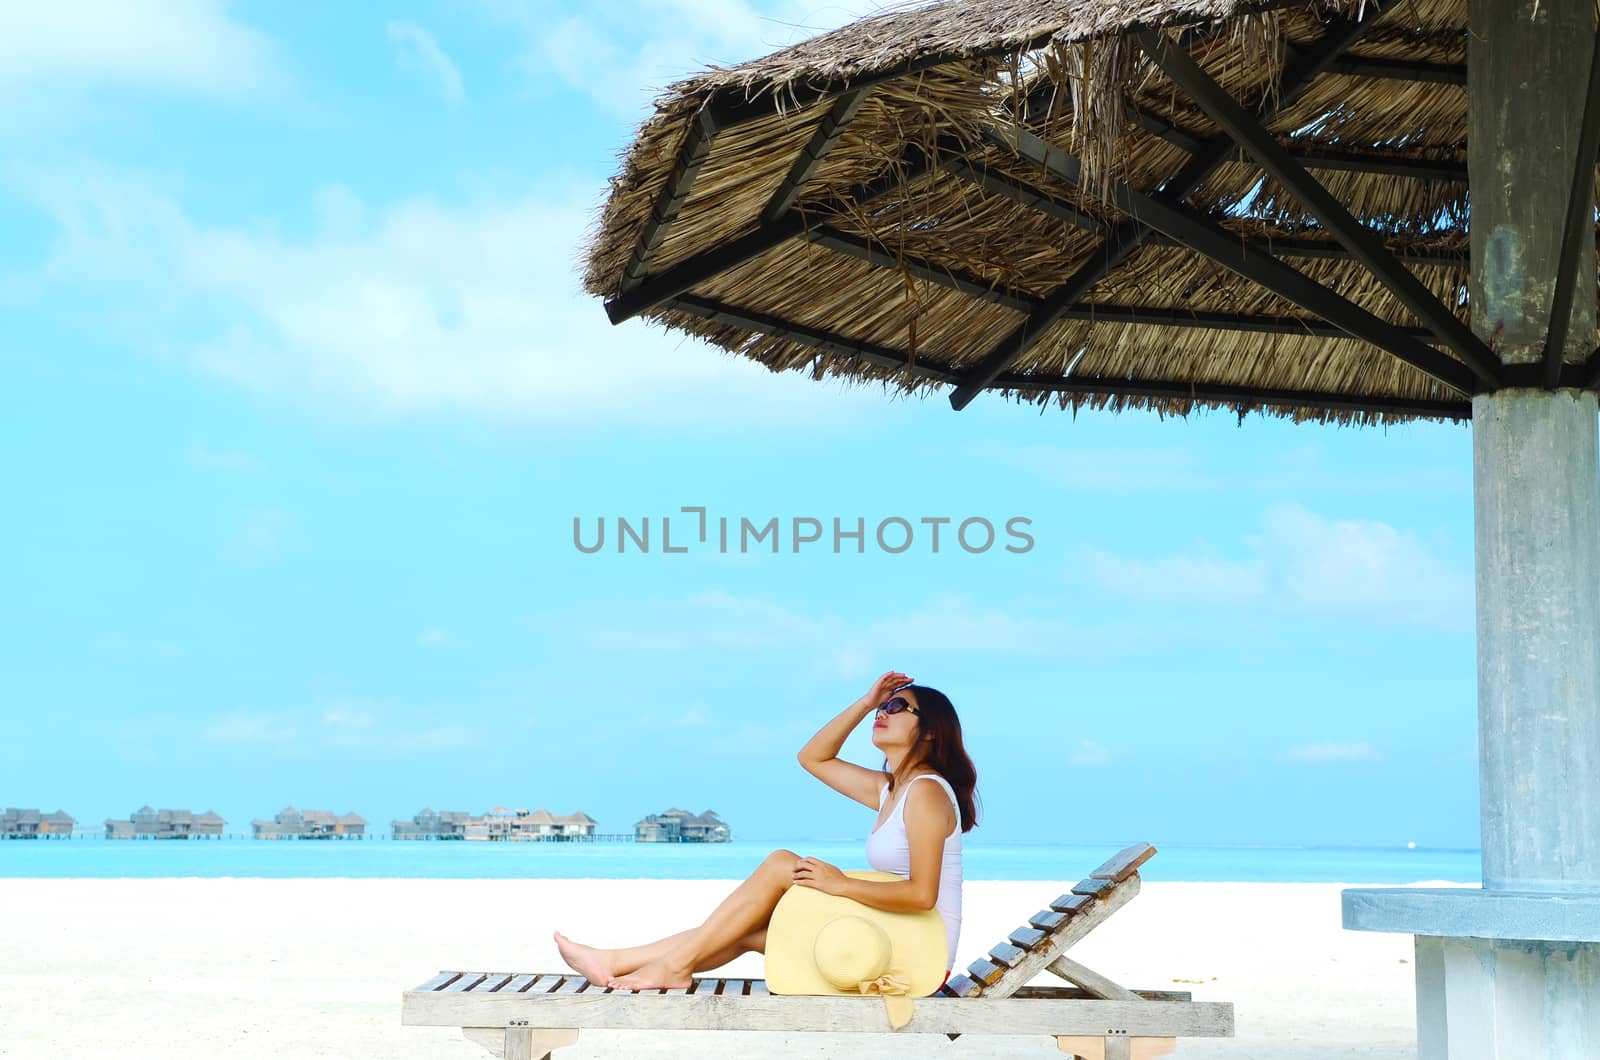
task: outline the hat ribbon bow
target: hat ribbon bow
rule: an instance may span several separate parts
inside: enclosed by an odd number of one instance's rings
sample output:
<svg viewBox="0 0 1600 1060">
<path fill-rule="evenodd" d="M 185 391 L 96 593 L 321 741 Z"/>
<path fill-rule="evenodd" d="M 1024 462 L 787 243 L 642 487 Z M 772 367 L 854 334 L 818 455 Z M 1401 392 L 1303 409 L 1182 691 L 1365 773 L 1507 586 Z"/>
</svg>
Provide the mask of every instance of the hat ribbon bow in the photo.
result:
<svg viewBox="0 0 1600 1060">
<path fill-rule="evenodd" d="M 892 970 L 871 980 L 859 981 L 858 986 L 861 995 L 880 994 L 883 998 L 891 1029 L 897 1030 L 906 1025 L 912 1017 L 914 1008 L 913 1000 L 908 995 L 910 984 L 909 979 Z"/>
</svg>

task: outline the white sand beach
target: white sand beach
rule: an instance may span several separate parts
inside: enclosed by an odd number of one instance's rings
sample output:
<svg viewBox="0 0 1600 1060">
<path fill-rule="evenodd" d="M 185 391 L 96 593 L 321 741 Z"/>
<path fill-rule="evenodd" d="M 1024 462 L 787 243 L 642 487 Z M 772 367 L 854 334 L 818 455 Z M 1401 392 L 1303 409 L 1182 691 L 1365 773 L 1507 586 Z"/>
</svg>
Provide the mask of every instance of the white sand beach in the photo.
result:
<svg viewBox="0 0 1600 1060">
<path fill-rule="evenodd" d="M 489 1055 L 452 1030 L 399 1025 L 399 994 L 443 968 L 546 972 L 560 967 L 549 933 L 555 926 L 582 941 L 611 946 L 691 926 L 732 886 L 719 881 L 300 879 L 52 880 L 0 879 L 0 1057 L 36 1060 L 103 1057 L 130 1060 L 356 1058 L 363 1060 L 482 1060 Z M 1184 1041 L 1175 1057 L 1267 1060 L 1393 1060 L 1415 1056 L 1411 938 L 1342 931 L 1338 884 L 1148 883 L 1133 902 L 1072 951 L 1077 959 L 1131 988 L 1192 990 L 1196 1000 L 1228 1000 L 1236 1006 L 1237 1038 Z M 592 1032 L 555 1056 L 564 1060 L 603 1057 L 991 1057 L 1060 1056 L 1050 1038 L 787 1034 Z M 980 955 L 1072 882 L 978 882 L 965 885 L 961 965 Z M 750 954 L 728 972 L 759 977 L 760 957 Z"/>
</svg>

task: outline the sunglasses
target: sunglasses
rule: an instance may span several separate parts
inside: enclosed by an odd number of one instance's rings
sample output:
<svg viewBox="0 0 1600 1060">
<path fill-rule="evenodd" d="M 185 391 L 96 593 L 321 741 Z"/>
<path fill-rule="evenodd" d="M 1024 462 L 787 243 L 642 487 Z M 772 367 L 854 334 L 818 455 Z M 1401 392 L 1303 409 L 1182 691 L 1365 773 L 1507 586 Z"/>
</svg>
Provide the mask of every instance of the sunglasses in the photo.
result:
<svg viewBox="0 0 1600 1060">
<path fill-rule="evenodd" d="M 894 715 L 904 711 L 909 712 L 920 717 L 920 710 L 903 697 L 896 696 L 877 707 L 876 712 L 881 715 Z"/>
</svg>

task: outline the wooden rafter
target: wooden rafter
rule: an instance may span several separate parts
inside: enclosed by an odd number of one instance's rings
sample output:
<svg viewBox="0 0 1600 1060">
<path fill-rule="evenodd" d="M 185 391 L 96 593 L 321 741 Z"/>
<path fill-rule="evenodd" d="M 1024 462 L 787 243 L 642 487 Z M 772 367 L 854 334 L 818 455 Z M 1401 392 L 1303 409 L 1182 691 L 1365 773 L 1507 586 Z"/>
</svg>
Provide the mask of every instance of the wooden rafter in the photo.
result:
<svg viewBox="0 0 1600 1060">
<path fill-rule="evenodd" d="M 650 262 L 691 191 L 699 171 L 709 154 L 711 146 L 721 127 L 720 110 L 713 105 L 703 106 L 690 123 L 673 168 L 662 188 L 650 215 L 640 233 L 633 252 L 624 270 L 620 287 L 623 292 L 632 291 L 646 278 Z"/>
<path fill-rule="evenodd" d="M 1384 350 L 1461 395 L 1474 393 L 1474 375 L 1466 366 L 1405 333 L 1400 327 L 1375 315 L 1272 256 L 1239 241 L 1237 237 L 1204 216 L 1163 196 L 1148 195 L 1117 181 L 1110 190 L 1118 209 L 1263 287 Z M 990 141 L 1043 168 L 1052 178 L 1070 186 L 1078 185 L 1081 167 L 1076 158 L 1020 127 L 1002 130 L 989 130 Z"/>
<path fill-rule="evenodd" d="M 1382 16 L 1387 7 L 1379 1 L 1368 5 L 1359 19 L 1335 19 L 1318 43 L 1286 67 L 1271 101 L 1264 105 L 1270 114 L 1293 103 L 1324 70 Z M 1081 268 L 1051 295 L 1052 304 L 1065 309 L 1117 268 L 1153 228 L 1137 220 L 1118 225 Z M 969 371 L 949 397 L 953 408 L 959 411 L 1038 340 L 1050 321 L 1042 317 L 1028 321 L 1033 330 L 1010 333 Z M 1233 147 L 1231 139 L 1221 134 L 1211 140 L 1205 150 L 1193 154 L 1186 164 L 1159 190 L 1161 195 L 1177 202 L 1200 186 L 1225 159 Z"/>
<path fill-rule="evenodd" d="M 1261 315 L 1103 303 L 1078 303 L 1061 312 L 1061 319 L 1097 322 L 1248 332 L 1350 338 L 1347 332 L 1318 318 Z M 975 275 L 948 268 L 903 252 L 893 252 L 876 241 L 825 226 L 807 231 L 806 238 L 817 244 L 877 266 L 917 278 L 1027 315 L 1039 309 L 1042 299 L 996 286 Z M 1402 328 L 1415 338 L 1426 338 L 1431 334 L 1423 328 Z"/>
<path fill-rule="evenodd" d="M 1587 277 L 1592 284 L 1594 273 L 1595 166 L 1600 159 L 1600 31 L 1596 31 L 1577 153 L 1557 261 L 1557 270 L 1543 359 L 1543 383 L 1548 388 L 1556 388 L 1560 379 L 1574 298 L 1581 277 Z M 1589 261 L 1586 268 L 1583 261 L 1586 255 Z"/>
<path fill-rule="evenodd" d="M 1360 172 L 1417 179 L 1449 180 L 1465 183 L 1469 177 L 1465 161 L 1406 158 L 1388 158 L 1377 155 L 1318 148 L 1292 152 L 1292 156 L 1302 165 L 1311 169 Z M 1187 130 L 1148 108 L 1130 101 L 1127 105 L 1128 115 L 1136 125 L 1153 135 L 1191 154 L 1200 152 L 1209 141 L 1202 136 Z"/>
<path fill-rule="evenodd" d="M 763 221 L 771 221 L 790 211 L 795 205 L 803 189 L 871 93 L 873 87 L 869 86 L 844 93 L 838 97 L 819 123 L 817 130 L 769 200 L 761 215 Z"/>
<path fill-rule="evenodd" d="M 1387 249 L 1380 236 L 1362 224 L 1282 146 L 1267 128 L 1242 107 L 1184 51 L 1158 31 L 1140 31 L 1135 37 L 1150 59 L 1214 121 L 1244 148 L 1278 184 L 1291 192 L 1317 218 L 1321 225 L 1467 365 L 1483 384 L 1492 387 L 1499 383 L 1500 360 L 1473 332 L 1470 326 L 1439 300 L 1414 274 Z M 1590 211 L 1592 217 L 1593 161 L 1588 167 Z"/>
<path fill-rule="evenodd" d="M 1447 419 L 1470 419 L 1471 407 L 1469 402 L 1378 396 L 1363 397 L 1301 389 L 1212 384 L 1172 379 L 1144 379 L 1080 375 L 1056 377 L 1016 373 L 1001 375 L 992 382 L 991 388 L 1024 391 L 1158 398 L 1226 404 L 1245 409 L 1264 406 L 1313 408 L 1335 411 L 1365 411 Z M 724 323 L 824 352 L 854 358 L 935 383 L 951 384 L 958 378 L 951 369 L 921 361 L 912 362 L 905 352 L 889 347 L 833 334 L 823 329 L 794 324 L 775 317 L 692 295 L 682 295 L 667 303 L 667 308 L 682 310 L 712 323 Z"/>
<path fill-rule="evenodd" d="M 623 293 L 604 303 L 610 322 L 616 324 L 631 318 L 755 258 L 803 232 L 808 222 L 802 211 L 794 210 L 763 224 L 746 235 L 697 254 L 661 272 L 650 276 L 631 291 Z M 903 158 L 903 163 L 875 181 L 845 190 L 842 198 L 856 206 L 865 206 L 899 190 L 929 171 L 929 161 L 920 148 L 912 146 Z"/>
</svg>

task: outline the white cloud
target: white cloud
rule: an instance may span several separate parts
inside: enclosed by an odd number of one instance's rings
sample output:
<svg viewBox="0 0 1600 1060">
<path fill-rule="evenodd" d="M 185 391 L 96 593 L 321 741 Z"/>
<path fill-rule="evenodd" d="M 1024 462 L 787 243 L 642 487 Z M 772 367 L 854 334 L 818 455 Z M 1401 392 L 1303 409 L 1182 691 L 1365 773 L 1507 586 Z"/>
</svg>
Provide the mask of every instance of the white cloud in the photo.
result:
<svg viewBox="0 0 1600 1060">
<path fill-rule="evenodd" d="M 296 538 L 297 522 L 290 513 L 270 507 L 248 509 L 240 515 L 228 545 L 229 552 L 236 558 L 246 562 L 257 563 L 268 561 L 278 556 Z"/>
<path fill-rule="evenodd" d="M 339 729 L 370 729 L 374 723 L 372 714 L 362 709 L 348 705 L 330 708 L 324 711 L 321 724 L 326 728 Z"/>
<path fill-rule="evenodd" d="M 253 454 L 246 451 L 214 448 L 204 443 L 196 443 L 190 446 L 186 460 L 192 465 L 210 470 L 238 474 L 251 474 L 259 472 L 262 468 L 261 461 Z"/>
<path fill-rule="evenodd" d="M 1085 558 L 1089 578 L 1109 590 L 1137 598 L 1190 602 L 1202 606 L 1245 606 L 1309 616 L 1356 618 L 1376 624 L 1410 624 L 1453 628 L 1472 625 L 1473 587 L 1470 575 L 1433 554 L 1417 535 L 1376 520 L 1332 520 L 1297 505 L 1283 504 L 1267 509 L 1260 532 L 1245 539 L 1246 559 L 1223 558 L 1204 552 L 1140 560 L 1093 552 Z"/>
<path fill-rule="evenodd" d="M 451 105 L 458 105 L 464 101 L 465 95 L 461 74 L 457 66 L 443 50 L 431 33 L 416 23 L 408 20 L 389 21 L 386 30 L 397 63 L 402 70 L 416 75 L 429 84 Z"/>
<path fill-rule="evenodd" d="M 435 721 L 450 710 L 401 708 L 389 704 L 351 700 L 316 709 L 269 710 L 233 710 L 212 718 L 201 731 L 204 739 L 212 743 L 269 746 L 276 758 L 312 758 L 329 753 L 369 752 L 409 754 L 456 750 L 473 746 L 477 739 L 464 723 Z"/>
<path fill-rule="evenodd" d="M 418 636 L 418 645 L 425 647 L 437 647 L 442 646 L 449 642 L 449 635 L 446 631 L 439 629 L 428 629 Z"/>
<path fill-rule="evenodd" d="M 1129 493 L 1175 493 L 1213 492 L 1223 483 L 1201 467 L 1193 450 L 1179 448 L 1087 449 L 1041 443 L 1021 446 L 989 446 L 995 457 L 1034 474 L 1043 480 L 1069 489 Z"/>
<path fill-rule="evenodd" d="M 1360 742 L 1358 743 L 1334 743 L 1302 745 L 1290 748 L 1285 752 L 1287 758 L 1296 761 L 1313 763 L 1343 761 L 1374 761 L 1380 756 L 1370 743 Z"/>
<path fill-rule="evenodd" d="M 295 734 L 295 726 L 292 717 L 283 713 L 265 712 L 232 711 L 213 718 L 203 730 L 205 738 L 211 742 L 234 744 L 280 744 L 292 740 Z"/>
<path fill-rule="evenodd" d="M 1112 754 L 1106 747 L 1092 740 L 1081 740 L 1076 750 L 1070 754 L 1068 761 L 1070 766 L 1080 768 L 1108 768 L 1112 763 Z"/>
<path fill-rule="evenodd" d="M 22 189 L 57 222 L 58 236 L 40 275 L 79 294 L 93 286 L 101 298 L 101 320 L 114 320 L 120 333 L 148 336 L 150 354 L 183 358 L 206 374 L 278 399 L 364 416 L 407 416 L 461 413 L 532 425 L 671 425 L 712 429 L 819 420 L 844 423 L 883 403 L 880 386 L 814 382 L 804 372 L 773 373 L 749 360 L 636 322 L 613 328 L 598 301 L 580 292 L 576 264 L 596 187 L 556 196 L 485 200 L 456 206 L 420 199 L 374 209 L 341 187 L 317 195 L 317 230 L 294 239 L 265 228 L 200 225 L 159 187 L 89 166 L 83 172 L 32 173 Z M 198 320 L 217 320 L 198 341 L 177 335 Z"/>
<path fill-rule="evenodd" d="M 696 702 L 680 715 L 670 720 L 668 724 L 672 727 L 682 728 L 689 727 L 701 727 L 707 724 L 707 718 L 704 704 Z"/>
<path fill-rule="evenodd" d="M 872 0 L 844 0 L 823 5 L 800 0 L 754 3 L 749 0 L 642 0 L 627 4 L 593 4 L 568 17 L 552 20 L 542 0 L 482 0 L 481 5 L 495 20 L 521 34 L 525 45 L 516 65 L 535 87 L 552 78 L 564 87 L 589 96 L 597 105 L 622 116 L 639 116 L 660 89 L 713 65 L 727 65 L 752 59 L 889 6 Z"/>
<path fill-rule="evenodd" d="M 235 99 L 278 91 L 287 81 L 272 42 L 263 34 L 230 18 L 221 0 L 98 0 L 92 3 L 0 3 L 0 98 L 36 91 L 41 84 L 108 82 Z"/>
<path fill-rule="evenodd" d="M 836 614 L 807 614 L 766 599 L 709 589 L 680 598 L 584 602 L 565 610 L 540 613 L 530 620 L 543 636 L 581 639 L 585 649 L 631 656 L 697 657 L 734 652 L 744 657 L 771 652 L 787 660 L 806 659 L 819 678 L 850 680 L 872 677 L 880 670 L 875 661 L 918 654 L 936 644 L 949 653 L 1032 658 L 1107 657 L 1167 648 L 1175 632 L 1103 623 L 1087 626 L 1049 617 L 1013 614 L 1000 607 L 982 605 L 961 594 L 932 593 L 920 603 L 884 617 L 848 617 Z"/>
</svg>

